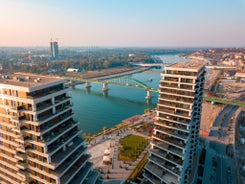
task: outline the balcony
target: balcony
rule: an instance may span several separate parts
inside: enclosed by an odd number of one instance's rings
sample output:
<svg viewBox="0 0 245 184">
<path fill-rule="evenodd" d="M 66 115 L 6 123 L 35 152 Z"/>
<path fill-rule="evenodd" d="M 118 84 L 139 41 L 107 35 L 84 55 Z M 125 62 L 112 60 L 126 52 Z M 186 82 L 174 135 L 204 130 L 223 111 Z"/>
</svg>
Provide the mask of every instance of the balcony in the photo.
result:
<svg viewBox="0 0 245 184">
<path fill-rule="evenodd" d="M 94 170 L 90 172 L 85 179 L 83 183 L 84 184 L 95 184 L 98 179 L 99 179 L 100 173 Z M 83 180 L 80 181 L 80 182 L 81 183 Z M 74 184 L 76 183 L 74 180 Z M 79 181 L 78 179 L 77 183 Z M 82 180 L 82 177 L 81 178 Z"/>
<path fill-rule="evenodd" d="M 11 116 L 11 119 L 14 120 L 21 121 L 26 120 L 25 116 Z"/>
<path fill-rule="evenodd" d="M 67 101 L 65 105 L 64 103 L 64 106 L 60 108 L 56 107 L 56 113 L 58 113 L 65 110 L 70 108 L 71 107 L 73 106 L 68 102 Z M 63 104 L 62 103 L 62 105 L 63 105 Z"/>
<path fill-rule="evenodd" d="M 26 158 L 26 154 L 25 153 L 17 152 L 14 157 L 15 158 L 21 161 L 24 161 Z"/>
<path fill-rule="evenodd" d="M 17 175 L 18 175 L 23 178 L 26 179 L 30 176 L 29 175 L 28 172 L 23 170 L 19 170 L 17 173 Z"/>
<path fill-rule="evenodd" d="M 21 145 L 15 149 L 17 150 L 15 151 L 18 151 L 24 153 L 25 153 L 25 147 L 22 145 Z"/>
<path fill-rule="evenodd" d="M 79 150 L 83 151 L 87 148 L 85 146 L 81 146 L 83 147 L 80 146 L 85 144 L 85 139 L 84 139 L 77 137 L 71 141 L 74 143 L 70 146 L 67 146 L 63 145 L 65 146 L 65 150 L 63 149 L 60 150 L 54 154 L 51 158 L 51 164 L 52 164 L 56 167 L 57 167 L 66 159 L 78 149 L 81 149 Z"/>
<path fill-rule="evenodd" d="M 49 145 L 47 149 L 47 153 L 50 153 L 51 155 L 55 153 L 57 151 L 67 143 L 69 142 L 78 135 L 79 132 L 82 132 L 79 130 L 75 130 L 77 131 L 71 130 L 69 133 L 65 134 L 65 136 L 61 138 L 60 138 L 50 145 Z"/>
<path fill-rule="evenodd" d="M 152 135 L 157 138 L 163 142 L 166 142 L 167 144 L 171 144 L 171 145 L 176 147 L 182 150 L 184 150 L 186 145 L 184 141 L 177 139 L 168 135 L 163 134 L 159 133 L 155 135 Z"/>
<path fill-rule="evenodd" d="M 165 151 L 169 151 L 176 155 L 177 156 L 184 158 L 184 156 L 183 151 L 177 148 L 166 143 L 162 142 L 158 140 L 153 140 L 152 144 L 153 144 L 160 149 L 164 150 Z"/>
<path fill-rule="evenodd" d="M 55 104 L 57 104 L 61 102 L 66 100 L 71 99 L 71 97 L 63 96 L 61 97 L 55 97 Z"/>
<path fill-rule="evenodd" d="M 43 135 L 43 139 L 42 141 L 48 144 L 49 144 L 59 138 L 59 137 L 67 132 L 73 128 L 77 126 L 78 126 L 78 122 L 76 121 L 71 120 L 67 122 L 65 122 L 59 126 L 52 129 L 50 131 Z"/>
<path fill-rule="evenodd" d="M 172 77 L 166 76 L 161 80 L 166 81 L 178 82 L 179 81 L 179 77 Z"/>
<path fill-rule="evenodd" d="M 20 170 L 21 169 L 25 170 L 27 167 L 27 163 L 20 161 L 19 160 L 16 164 L 16 168 L 17 166 Z"/>
<path fill-rule="evenodd" d="M 169 89 L 165 88 L 167 89 L 161 90 L 159 94 L 164 94 L 171 95 L 179 97 L 181 96 L 189 98 L 194 98 L 194 92 L 190 91 L 185 91 L 175 88 L 177 89 Z"/>
<path fill-rule="evenodd" d="M 69 109 L 65 109 L 67 110 L 61 113 L 60 112 L 58 113 L 52 114 L 50 111 L 50 114 L 37 118 L 39 119 L 35 122 L 39 123 L 39 125 L 41 125 L 45 123 L 50 123 L 50 121 L 53 122 L 51 121 L 56 121 L 58 120 L 54 118 L 58 118 L 60 120 L 64 120 L 62 119 L 69 117 L 67 116 L 72 116 L 74 114 L 71 110 L 71 108 L 67 108 Z"/>
<path fill-rule="evenodd" d="M 78 149 L 61 164 L 56 168 L 53 172 L 55 175 L 60 176 L 64 175 L 69 169 L 73 167 L 76 162 L 80 160 L 80 163 L 88 161 L 91 156 L 87 154 L 86 153 L 86 149 Z"/>
<path fill-rule="evenodd" d="M 166 160 L 163 160 L 153 155 L 152 154 L 149 158 L 149 160 L 153 162 L 164 169 L 165 170 L 173 174 L 177 177 L 181 176 L 180 175 L 180 170 L 176 165 L 171 163 Z"/>
<path fill-rule="evenodd" d="M 71 181 L 71 183 L 76 184 L 81 183 L 81 181 L 83 181 L 88 174 L 92 168 L 93 164 L 89 162 L 84 162 L 87 161 L 88 161 L 88 158 L 83 157 L 77 161 L 61 178 L 61 183 L 64 184 L 69 183 L 67 182 Z"/>
<path fill-rule="evenodd" d="M 159 121 L 162 121 L 162 118 L 167 121 L 169 121 L 175 123 L 186 125 L 189 125 L 190 121 L 190 120 L 189 116 L 188 118 L 177 117 L 173 115 L 167 115 L 160 112 L 159 111 L 159 116 L 157 117 L 161 120 Z"/>
<path fill-rule="evenodd" d="M 46 102 L 44 102 L 37 105 L 36 111 L 40 111 L 45 109 L 48 108 L 52 107 L 52 105 L 51 101 L 49 102 L 44 103 Z"/>
<path fill-rule="evenodd" d="M 71 120 L 69 121 L 73 121 L 71 118 L 71 115 L 63 115 L 59 116 L 43 124 L 38 127 L 38 131 L 42 134 L 40 135 L 44 134 L 49 131 L 53 128 L 54 128 L 64 123 L 64 122 L 69 120 L 70 118 Z M 75 119 L 74 122 L 76 122 Z"/>
<path fill-rule="evenodd" d="M 178 139 L 184 140 L 179 142 L 183 142 L 187 140 L 189 134 L 187 133 L 189 132 L 185 132 L 177 130 L 165 128 L 161 126 L 155 126 L 155 129 L 160 131 L 164 133 L 167 133 L 167 135 L 175 137 Z"/>
<path fill-rule="evenodd" d="M 152 174 L 158 178 L 158 180 L 161 180 L 165 174 L 166 173 L 163 168 L 162 168 L 155 164 L 149 161 L 145 166 L 144 168 Z M 164 182 L 168 183 L 167 181 Z"/>
<path fill-rule="evenodd" d="M 160 88 L 163 87 L 176 88 L 178 88 L 178 84 L 170 83 L 163 81 L 165 82 L 160 82 Z"/>
<path fill-rule="evenodd" d="M 61 84 L 59 85 L 53 86 L 48 88 L 33 92 L 27 93 L 27 98 L 30 99 L 35 99 L 39 98 L 55 93 L 69 88 L 65 87 L 63 87 L 63 84 Z"/>
<path fill-rule="evenodd" d="M 163 184 L 159 179 L 147 171 L 146 170 L 143 174 L 143 177 L 147 179 L 147 180 L 153 184 Z M 165 184 L 165 182 L 163 183 Z"/>
<path fill-rule="evenodd" d="M 176 96 L 170 95 L 166 95 L 160 94 L 159 97 L 160 100 L 159 101 L 162 99 L 165 101 L 181 103 L 185 103 L 192 104 L 193 102 L 193 97 L 191 98 Z"/>
<path fill-rule="evenodd" d="M 168 151 L 164 151 L 158 148 L 153 148 L 155 149 L 152 149 L 149 151 L 153 154 L 157 155 L 157 156 L 162 158 L 163 159 L 167 160 L 174 164 L 179 164 L 177 165 L 182 166 L 183 162 L 183 160 L 179 157 L 167 152 Z"/>
<path fill-rule="evenodd" d="M 12 111 L 17 112 L 23 110 L 25 110 L 24 106 L 13 106 L 15 107 L 10 107 L 9 110 Z"/>
<path fill-rule="evenodd" d="M 187 130 L 187 126 L 176 123 L 175 123 L 164 121 L 159 120 L 154 123 L 154 124 L 159 126 L 159 125 L 161 126 L 162 125 L 167 128 L 180 130 L 181 131 L 185 131 L 183 132 L 189 133 L 188 128 Z"/>
<path fill-rule="evenodd" d="M 160 106 L 166 106 L 172 108 L 170 107 L 175 107 L 177 109 L 183 109 L 189 111 L 191 110 L 190 105 L 191 107 L 191 104 L 186 102 L 180 101 L 175 102 L 171 102 L 167 100 L 163 100 L 159 99 L 158 104 Z"/>
</svg>

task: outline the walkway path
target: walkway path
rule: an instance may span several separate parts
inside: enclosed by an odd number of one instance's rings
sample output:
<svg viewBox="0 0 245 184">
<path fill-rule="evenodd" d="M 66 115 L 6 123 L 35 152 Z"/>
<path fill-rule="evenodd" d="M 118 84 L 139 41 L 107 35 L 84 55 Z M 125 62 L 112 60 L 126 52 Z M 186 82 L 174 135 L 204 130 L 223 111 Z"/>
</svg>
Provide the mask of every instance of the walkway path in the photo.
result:
<svg viewBox="0 0 245 184">
<path fill-rule="evenodd" d="M 116 132 L 109 135 L 105 135 L 104 139 L 102 135 L 96 138 L 96 143 L 94 139 L 88 146 L 88 153 L 92 155 L 91 161 L 94 163 L 94 167 L 96 168 L 100 168 L 101 172 L 101 176 L 103 177 L 106 184 L 118 184 L 122 181 L 126 179 L 127 179 L 147 151 L 147 149 L 141 153 L 141 154 L 138 159 L 134 162 L 129 162 L 125 163 L 119 160 L 118 161 L 119 145 L 119 140 L 124 137 L 131 134 L 138 135 L 148 138 L 146 135 L 130 130 L 126 130 L 118 135 Z M 103 156 L 104 152 L 107 148 L 111 150 L 112 161 L 112 165 L 107 165 L 103 164 Z"/>
</svg>

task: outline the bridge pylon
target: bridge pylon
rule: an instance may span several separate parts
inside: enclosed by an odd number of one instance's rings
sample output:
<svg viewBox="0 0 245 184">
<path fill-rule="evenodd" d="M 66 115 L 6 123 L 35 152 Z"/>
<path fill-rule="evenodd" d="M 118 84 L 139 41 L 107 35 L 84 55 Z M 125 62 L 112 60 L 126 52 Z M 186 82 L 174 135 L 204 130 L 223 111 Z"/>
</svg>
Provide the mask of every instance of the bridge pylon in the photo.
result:
<svg viewBox="0 0 245 184">
<path fill-rule="evenodd" d="M 102 91 L 104 96 L 108 96 L 108 92 L 109 88 L 108 87 L 108 83 L 103 83 Z"/>
<path fill-rule="evenodd" d="M 147 102 L 147 104 L 150 104 L 151 102 L 152 96 L 152 92 L 149 90 L 147 90 L 147 94 L 145 98 L 146 98 Z"/>
<path fill-rule="evenodd" d="M 103 83 L 102 91 L 104 92 L 109 90 L 108 85 L 107 83 Z"/>
<path fill-rule="evenodd" d="M 86 91 L 89 93 L 91 88 L 90 82 L 86 81 L 85 84 Z"/>
</svg>

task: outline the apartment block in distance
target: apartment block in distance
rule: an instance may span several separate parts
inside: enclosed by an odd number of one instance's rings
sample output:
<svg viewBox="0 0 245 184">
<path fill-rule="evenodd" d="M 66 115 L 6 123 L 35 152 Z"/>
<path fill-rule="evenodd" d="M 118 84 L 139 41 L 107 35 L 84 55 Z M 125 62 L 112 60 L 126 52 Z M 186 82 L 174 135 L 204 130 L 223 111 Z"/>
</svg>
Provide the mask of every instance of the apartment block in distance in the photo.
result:
<svg viewBox="0 0 245 184">
<path fill-rule="evenodd" d="M 17 74 L 0 75 L 0 184 L 83 184 L 95 184 L 104 183 L 99 178 L 99 173 L 93 170 L 93 164 L 89 162 L 90 156 L 86 153 L 87 149 L 86 142 L 81 136 L 81 131 L 79 127 L 79 122 L 73 119 L 73 112 L 69 97 L 67 93 L 69 89 L 65 86 L 66 80 L 61 78 L 38 76 L 39 75 L 15 73 Z"/>
<path fill-rule="evenodd" d="M 58 42 L 56 41 L 52 41 L 52 39 L 50 43 L 51 55 L 52 59 L 58 59 L 59 55 L 59 51 Z"/>
<path fill-rule="evenodd" d="M 164 68 L 166 69 L 162 74 L 162 78 L 160 82 L 160 89 L 157 108 L 157 119 L 154 123 L 154 132 L 152 137 L 151 148 L 149 152 L 148 162 L 145 166 L 144 179 L 146 183 L 161 184 L 187 184 L 194 183 L 195 176 L 195 172 L 197 169 L 199 134 L 200 121 L 201 117 L 202 98 L 203 94 L 205 69 L 205 62 L 201 61 L 190 61 L 185 63 L 177 63 Z"/>
</svg>

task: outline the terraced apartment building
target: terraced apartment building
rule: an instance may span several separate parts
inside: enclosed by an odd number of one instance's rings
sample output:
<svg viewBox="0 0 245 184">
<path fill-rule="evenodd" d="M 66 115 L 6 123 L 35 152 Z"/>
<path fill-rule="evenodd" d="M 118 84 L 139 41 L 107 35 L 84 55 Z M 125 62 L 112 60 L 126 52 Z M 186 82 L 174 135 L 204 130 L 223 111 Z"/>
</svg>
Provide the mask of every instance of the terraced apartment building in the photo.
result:
<svg viewBox="0 0 245 184">
<path fill-rule="evenodd" d="M 145 183 L 162 184 L 186 184 L 195 183 L 195 172 L 197 169 L 198 147 L 199 139 L 199 132 L 201 116 L 203 91 L 205 76 L 205 62 L 201 61 L 190 61 L 185 63 L 178 63 L 165 67 L 165 70 L 162 74 L 162 78 L 160 82 L 160 89 L 157 108 L 157 121 L 154 122 L 154 132 L 152 138 L 151 147 L 149 154 L 148 161 L 144 168 L 145 169 L 144 176 Z"/>
<path fill-rule="evenodd" d="M 67 93 L 69 89 L 65 86 L 66 80 L 60 78 L 40 76 L 31 74 L 16 73 L 14 74 L 0 75 L 0 184 L 6 184 L 61 184 L 99 184 L 104 182 L 99 179 L 99 173 L 93 170 L 93 164 L 89 162 L 90 156 L 86 152 L 87 148 L 85 140 L 81 136 L 81 131 L 79 127 L 79 122 L 73 119 L 74 114 L 71 106 L 70 98 Z"/>
</svg>

